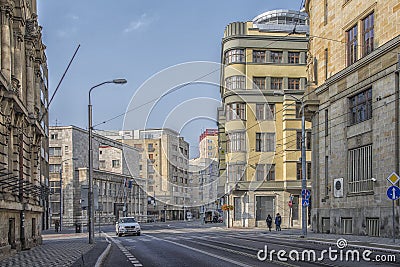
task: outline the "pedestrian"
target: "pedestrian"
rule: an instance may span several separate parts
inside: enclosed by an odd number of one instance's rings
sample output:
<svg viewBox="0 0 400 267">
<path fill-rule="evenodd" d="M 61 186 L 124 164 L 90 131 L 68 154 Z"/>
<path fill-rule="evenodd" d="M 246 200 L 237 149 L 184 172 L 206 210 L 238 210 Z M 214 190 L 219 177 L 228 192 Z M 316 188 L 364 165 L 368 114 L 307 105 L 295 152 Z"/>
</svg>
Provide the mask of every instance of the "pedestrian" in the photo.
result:
<svg viewBox="0 0 400 267">
<path fill-rule="evenodd" d="M 59 232 L 59 222 L 57 219 L 55 222 L 55 232 Z"/>
<path fill-rule="evenodd" d="M 281 231 L 281 227 L 282 219 L 280 214 L 278 213 L 276 214 L 275 223 L 276 227 L 276 231 Z"/>
<path fill-rule="evenodd" d="M 266 219 L 267 227 L 268 227 L 270 232 L 271 232 L 272 224 L 272 217 L 270 215 L 269 213 Z"/>
</svg>

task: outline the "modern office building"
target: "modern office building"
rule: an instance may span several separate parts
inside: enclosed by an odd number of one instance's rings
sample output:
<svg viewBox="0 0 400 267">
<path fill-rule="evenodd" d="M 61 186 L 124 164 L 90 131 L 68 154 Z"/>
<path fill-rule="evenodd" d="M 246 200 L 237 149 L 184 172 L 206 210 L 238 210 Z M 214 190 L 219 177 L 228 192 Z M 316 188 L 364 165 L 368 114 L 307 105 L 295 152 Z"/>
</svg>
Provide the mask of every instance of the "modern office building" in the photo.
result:
<svg viewBox="0 0 400 267">
<path fill-rule="evenodd" d="M 146 183 L 145 189 L 148 199 L 148 214 L 154 216 L 160 220 L 183 220 L 185 207 L 189 202 L 191 196 L 188 171 L 189 167 L 189 145 L 176 131 L 169 129 L 146 129 L 144 130 L 104 131 L 98 131 L 98 133 L 132 146 L 141 151 L 141 155 L 139 173 L 139 177 L 145 179 Z"/>
<path fill-rule="evenodd" d="M 139 177 L 139 153 L 137 149 L 94 133 L 93 144 L 93 178 L 95 202 L 95 224 L 113 223 L 118 217 L 124 215 L 124 209 L 127 216 L 135 216 L 140 220 L 147 216 L 147 195 L 141 188 L 144 182 Z M 87 131 L 74 126 L 52 126 L 50 130 L 49 152 L 50 158 L 49 168 L 50 172 L 50 188 L 51 192 L 50 201 L 52 225 L 59 220 L 61 227 L 87 224 L 87 197 L 84 188 L 88 189 L 88 151 L 89 143 Z"/>
<path fill-rule="evenodd" d="M 13 1 L 9 0 L 0 2 L 0 22 L 1 26 L 0 49 L 0 169 L 0 259 L 16 250 L 27 249 L 42 243 L 42 230 L 47 229 L 49 221 L 48 206 L 48 85 L 47 59 L 45 52 L 45 46 L 42 42 L 42 29 L 38 24 L 36 1 Z"/>
<path fill-rule="evenodd" d="M 306 13 L 287 10 L 272 10 L 264 13 L 247 22 L 233 22 L 226 27 L 222 41 L 221 65 L 223 64 L 220 90 L 223 106 L 218 109 L 219 154 L 220 179 L 225 182 L 225 204 L 233 205 L 234 211 L 229 213 L 228 226 L 252 227 L 257 226 L 265 227 L 267 214 L 281 213 L 284 227 L 300 226 L 301 218 L 301 170 L 301 102 L 307 85 L 306 60 L 308 37 L 308 18 Z M 311 123 L 306 123 L 307 163 L 307 177 L 311 177 Z M 311 188 L 310 179 L 306 187 Z M 291 207 L 287 204 L 293 199 Z"/>
<path fill-rule="evenodd" d="M 359 0 L 334 1 L 306 0 L 305 7 L 310 19 L 310 36 L 308 64 L 309 83 L 306 102 L 307 114 L 313 125 L 313 166 L 314 170 L 312 222 L 313 229 L 318 232 L 328 232 L 338 234 L 350 234 L 376 236 L 393 236 L 392 217 L 392 202 L 387 195 L 387 188 L 392 185 L 386 178 L 394 171 L 399 172 L 399 65 L 400 43 L 400 3 L 396 0 L 363 1 Z M 399 232 L 399 202 L 395 201 L 395 229 L 397 237 Z"/>
</svg>

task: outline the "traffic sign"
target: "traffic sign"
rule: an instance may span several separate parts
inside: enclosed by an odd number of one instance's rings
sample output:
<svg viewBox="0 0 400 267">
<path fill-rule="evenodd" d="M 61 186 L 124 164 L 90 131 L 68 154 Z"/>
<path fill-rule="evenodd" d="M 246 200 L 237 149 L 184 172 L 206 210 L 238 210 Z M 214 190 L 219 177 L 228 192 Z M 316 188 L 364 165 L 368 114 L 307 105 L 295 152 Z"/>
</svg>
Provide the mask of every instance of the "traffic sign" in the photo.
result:
<svg viewBox="0 0 400 267">
<path fill-rule="evenodd" d="M 399 199 L 400 197 L 400 188 L 396 186 L 392 185 L 394 186 L 390 186 L 387 191 L 387 195 L 389 199 L 394 201 L 395 200 Z"/>
<path fill-rule="evenodd" d="M 398 176 L 396 172 L 394 172 L 388 176 L 387 179 L 392 185 L 395 185 L 400 179 L 400 177 Z"/>
<path fill-rule="evenodd" d="M 303 189 L 302 192 L 302 199 L 309 199 L 310 197 L 310 191 L 306 189 Z"/>
<path fill-rule="evenodd" d="M 305 206 L 309 206 L 309 200 L 307 199 L 303 199 L 302 201 L 302 205 Z"/>
</svg>

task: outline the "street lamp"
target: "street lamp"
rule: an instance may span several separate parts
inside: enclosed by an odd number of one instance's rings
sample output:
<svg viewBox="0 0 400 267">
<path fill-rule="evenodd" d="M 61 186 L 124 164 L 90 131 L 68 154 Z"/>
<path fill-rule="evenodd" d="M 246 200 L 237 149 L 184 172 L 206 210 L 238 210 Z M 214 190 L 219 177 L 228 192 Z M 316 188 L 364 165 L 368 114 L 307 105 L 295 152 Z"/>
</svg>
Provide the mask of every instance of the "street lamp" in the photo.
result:
<svg viewBox="0 0 400 267">
<path fill-rule="evenodd" d="M 62 189 L 63 183 L 62 173 L 63 171 L 63 163 L 70 160 L 77 160 L 77 158 L 70 158 L 68 159 L 62 160 L 59 172 L 60 176 L 60 207 L 59 224 L 59 228 L 60 232 L 62 229 L 63 211 L 63 187 Z"/>
<path fill-rule="evenodd" d="M 305 133 L 305 118 L 304 105 L 304 101 L 300 98 L 296 97 L 292 95 L 285 95 L 291 97 L 296 100 L 296 101 L 301 102 L 302 124 L 301 125 L 302 129 L 301 148 L 301 153 L 302 175 L 302 199 L 303 201 L 303 197 L 307 197 L 305 193 L 307 189 L 306 180 L 306 154 Z M 305 236 L 307 235 L 307 207 L 302 204 L 302 235 Z"/>
<path fill-rule="evenodd" d="M 128 82 L 124 79 L 115 79 L 110 81 L 106 81 L 96 85 L 90 88 L 89 92 L 88 117 L 89 142 L 89 159 L 88 157 L 89 165 L 89 179 L 88 184 L 89 182 L 88 203 L 88 223 L 89 241 L 90 245 L 94 243 L 94 212 L 93 207 L 94 209 L 93 188 L 93 160 L 92 137 L 92 110 L 91 97 L 91 93 L 93 89 L 102 85 L 110 83 L 119 84 L 124 84 Z"/>
</svg>

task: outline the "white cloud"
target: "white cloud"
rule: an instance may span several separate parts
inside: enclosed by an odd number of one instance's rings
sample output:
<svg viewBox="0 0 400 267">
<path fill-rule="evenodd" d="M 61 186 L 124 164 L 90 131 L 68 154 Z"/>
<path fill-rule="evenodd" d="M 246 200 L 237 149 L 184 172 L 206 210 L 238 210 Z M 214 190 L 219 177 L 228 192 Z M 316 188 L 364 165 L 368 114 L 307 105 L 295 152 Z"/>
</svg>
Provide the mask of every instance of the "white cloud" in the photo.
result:
<svg viewBox="0 0 400 267">
<path fill-rule="evenodd" d="M 153 22 L 154 19 L 153 18 L 149 18 L 146 13 L 144 13 L 138 19 L 131 21 L 127 28 L 124 29 L 124 32 L 127 33 L 134 31 L 140 30 L 149 25 Z"/>
</svg>

